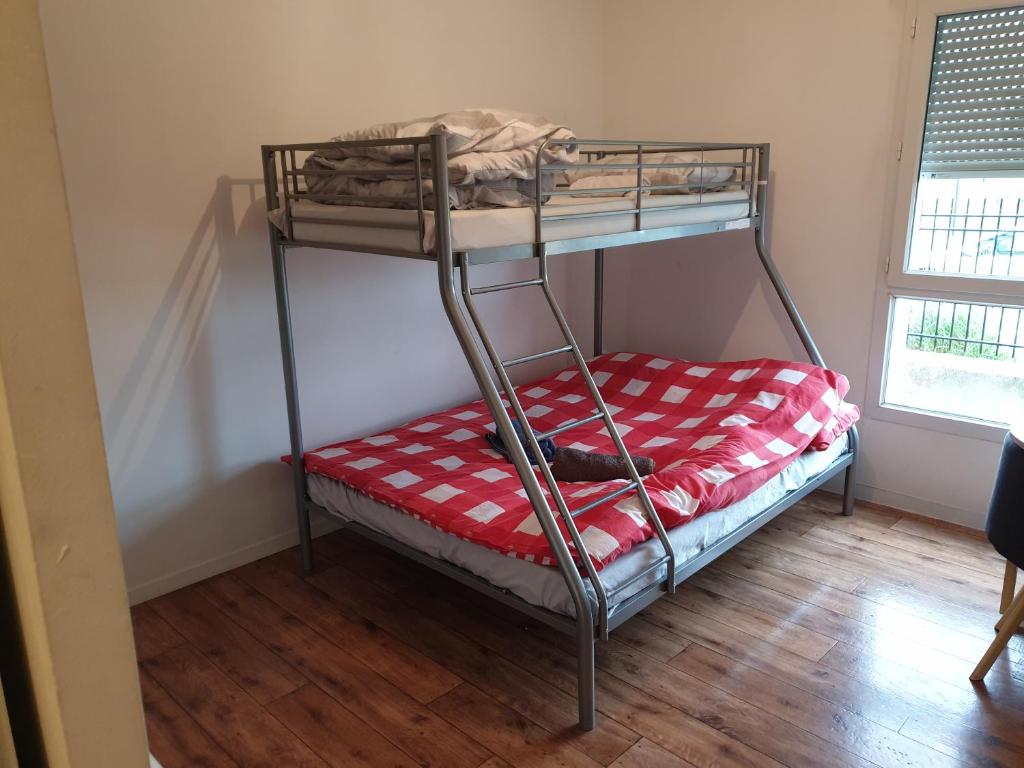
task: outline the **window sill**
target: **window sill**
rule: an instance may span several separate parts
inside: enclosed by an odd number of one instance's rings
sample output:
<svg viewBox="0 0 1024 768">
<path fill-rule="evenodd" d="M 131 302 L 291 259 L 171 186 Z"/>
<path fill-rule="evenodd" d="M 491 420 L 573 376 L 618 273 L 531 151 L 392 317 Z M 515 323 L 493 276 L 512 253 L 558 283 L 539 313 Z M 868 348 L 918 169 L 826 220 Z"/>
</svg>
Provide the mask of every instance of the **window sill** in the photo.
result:
<svg viewBox="0 0 1024 768">
<path fill-rule="evenodd" d="M 1001 443 L 1010 428 L 1006 425 L 927 411 L 918 410 L 905 406 L 890 404 L 872 404 L 865 407 L 865 415 L 869 418 L 880 421 L 962 437 L 997 443 Z"/>
</svg>

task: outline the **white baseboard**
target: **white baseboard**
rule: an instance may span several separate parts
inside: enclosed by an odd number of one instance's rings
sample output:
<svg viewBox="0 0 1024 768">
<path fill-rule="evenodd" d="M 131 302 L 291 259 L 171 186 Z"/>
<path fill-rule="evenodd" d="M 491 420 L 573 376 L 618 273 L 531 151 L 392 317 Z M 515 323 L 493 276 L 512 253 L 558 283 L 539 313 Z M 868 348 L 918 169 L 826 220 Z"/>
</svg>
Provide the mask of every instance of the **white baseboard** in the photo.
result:
<svg viewBox="0 0 1024 768">
<path fill-rule="evenodd" d="M 262 558 L 296 545 L 298 541 L 297 531 L 290 530 L 247 546 L 226 554 L 128 588 L 129 604 L 134 605 L 176 590 Z M 335 521 L 322 517 L 313 522 L 312 527 L 313 536 L 317 537 L 338 529 L 342 525 Z"/>
</svg>

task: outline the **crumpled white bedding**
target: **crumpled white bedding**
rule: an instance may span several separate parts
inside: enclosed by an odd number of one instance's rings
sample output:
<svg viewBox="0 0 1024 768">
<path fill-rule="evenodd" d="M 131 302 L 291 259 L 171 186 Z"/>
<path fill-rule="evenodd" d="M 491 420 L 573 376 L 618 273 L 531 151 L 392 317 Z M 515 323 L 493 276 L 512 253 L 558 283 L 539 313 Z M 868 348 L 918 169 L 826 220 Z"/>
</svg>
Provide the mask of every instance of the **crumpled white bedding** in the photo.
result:
<svg viewBox="0 0 1024 768">
<path fill-rule="evenodd" d="M 698 167 L 675 167 L 645 168 L 642 175 L 643 194 L 693 194 L 727 190 L 736 177 L 736 169 L 731 167 L 702 166 Z M 636 170 L 631 169 L 601 168 L 606 165 L 637 163 L 637 153 L 624 153 L 609 155 L 565 172 L 563 177 L 570 189 L 582 192 L 604 188 L 635 186 L 637 174 Z M 644 165 L 702 163 L 701 153 L 664 152 L 645 153 L 642 158 Z M 672 185 L 670 189 L 659 188 Z M 634 195 L 632 191 L 623 195 Z M 703 162 L 712 162 L 705 158 Z"/>
<path fill-rule="evenodd" d="M 449 205 L 458 209 L 494 206 L 515 207 L 533 205 L 536 188 L 534 178 L 536 154 L 546 139 L 566 140 L 576 138 L 570 129 L 534 115 L 500 110 L 469 109 L 403 122 L 383 123 L 335 137 L 332 141 L 350 141 L 409 138 L 423 136 L 435 131 L 444 131 L 448 155 L 449 183 Z M 318 150 L 307 158 L 303 168 L 356 171 L 354 175 L 305 175 L 307 190 L 313 194 L 416 198 L 416 181 L 407 173 L 415 169 L 414 149 L 409 144 L 359 148 L 342 147 Z M 574 144 L 545 145 L 541 160 L 543 164 L 576 162 L 579 152 Z M 385 207 L 416 208 L 416 203 L 381 201 L 346 201 L 346 204 Z M 433 186 L 428 168 L 424 165 L 423 186 L 426 208 L 434 208 Z M 395 170 L 396 176 L 373 174 L 359 176 L 358 171 L 383 171 Z"/>
</svg>

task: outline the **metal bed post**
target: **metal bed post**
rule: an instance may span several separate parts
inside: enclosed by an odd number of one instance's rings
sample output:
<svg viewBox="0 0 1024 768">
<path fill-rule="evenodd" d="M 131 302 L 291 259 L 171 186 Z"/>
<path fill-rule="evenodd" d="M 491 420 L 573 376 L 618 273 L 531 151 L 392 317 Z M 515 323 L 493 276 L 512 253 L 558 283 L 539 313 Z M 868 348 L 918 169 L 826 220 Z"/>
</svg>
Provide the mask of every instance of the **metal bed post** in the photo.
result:
<svg viewBox="0 0 1024 768">
<path fill-rule="evenodd" d="M 779 298 L 811 361 L 821 367 L 825 367 L 825 362 L 791 295 L 769 253 L 765 238 L 765 228 L 767 216 L 769 167 L 769 143 L 759 144 L 757 151 L 757 216 L 754 228 L 754 241 L 759 258 Z M 847 516 L 852 515 L 860 449 L 859 433 L 855 424 L 848 431 L 849 448 L 852 455 L 852 460 L 845 472 L 842 514 Z"/>
<path fill-rule="evenodd" d="M 279 233 L 271 223 L 269 230 L 272 253 L 274 281 L 289 427 L 292 476 L 302 563 L 305 572 L 310 573 L 313 568 L 313 560 L 310 512 L 307 502 L 307 480 L 304 467 L 302 430 L 294 347 L 294 342 L 287 283 L 286 258 L 286 248 Z M 264 150 L 265 191 L 268 211 L 277 208 L 277 193 L 275 152 Z"/>
<path fill-rule="evenodd" d="M 565 580 L 575 607 L 576 617 L 579 727 L 585 731 L 593 730 L 596 724 L 595 637 L 593 616 L 583 581 L 572 556 L 563 538 L 525 451 L 518 438 L 485 362 L 473 338 L 455 290 L 455 264 L 450 235 L 450 213 L 448 203 L 448 174 L 445 138 L 443 132 L 430 135 L 430 158 L 434 197 L 435 243 L 440 291 L 446 313 L 485 401 L 495 420 L 495 425 L 504 442 Z M 461 269 L 469 268 L 465 262 Z"/>
<path fill-rule="evenodd" d="M 594 284 L 594 323 L 593 352 L 595 357 L 599 356 L 604 353 L 603 334 L 604 270 L 604 248 L 596 248 L 594 252 L 594 265 L 595 269 Z"/>
</svg>

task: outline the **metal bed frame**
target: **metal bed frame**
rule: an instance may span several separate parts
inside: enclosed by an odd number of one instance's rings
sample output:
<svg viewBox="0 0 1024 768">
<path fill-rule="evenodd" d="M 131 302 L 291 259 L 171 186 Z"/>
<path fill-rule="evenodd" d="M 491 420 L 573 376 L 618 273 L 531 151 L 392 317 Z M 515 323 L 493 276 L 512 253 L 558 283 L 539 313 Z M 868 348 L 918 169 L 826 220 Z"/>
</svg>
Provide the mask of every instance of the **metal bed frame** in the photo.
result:
<svg viewBox="0 0 1024 768">
<path fill-rule="evenodd" d="M 840 472 L 846 472 L 842 513 L 852 514 L 860 446 L 856 426 L 849 429 L 849 448 L 823 471 L 696 556 L 680 564 L 650 500 L 550 287 L 548 256 L 594 250 L 594 355 L 603 353 L 604 251 L 608 248 L 738 229 L 751 229 L 757 254 L 812 363 L 824 367 L 824 360 L 767 250 L 764 228 L 768 201 L 769 145 L 643 141 L 549 140 L 536 151 L 534 242 L 459 252 L 452 251 L 450 207 L 427 202 L 449 200 L 448 160 L 444 133 L 433 134 L 396 140 L 264 145 L 262 153 L 268 211 L 280 211 L 284 218 L 269 227 L 289 423 L 294 494 L 303 565 L 307 572 L 314 568 L 310 519 L 314 511 L 338 518 L 311 500 L 308 494 L 286 266 L 288 248 L 309 247 L 435 260 L 440 293 L 447 315 L 564 578 L 575 607 L 575 618 L 538 607 L 462 568 L 430 556 L 360 524 L 346 520 L 346 527 L 577 638 L 579 727 L 585 731 L 595 728 L 595 642 L 650 604 Z M 600 419 L 629 470 L 631 481 L 598 499 L 571 511 L 544 461 L 539 466 L 556 507 L 553 511 L 511 423 L 519 419 L 535 456 L 540 456 L 539 440 Z M 578 515 L 625 493 L 636 494 L 665 554 L 610 592 L 604 588 L 574 521 Z M 345 171 L 299 168 L 298 155 L 328 148 L 410 146 L 411 170 L 379 172 L 392 178 L 403 175 L 415 179 L 415 196 L 386 199 L 312 191 L 303 183 L 316 176 L 343 175 Z M 559 354 L 571 354 L 595 404 L 594 414 L 535 437 L 507 373 L 512 366 Z M 539 286 L 566 342 L 557 348 L 504 361 L 491 342 L 474 304 L 477 295 Z M 416 210 L 416 221 L 396 225 L 418 233 L 418 250 L 393 250 L 353 244 L 307 240 L 294 236 L 296 222 L 365 227 L 395 227 L 371 219 L 338 221 L 305 218 L 291 210 L 296 200 L 375 205 L 385 203 Z M 706 171 L 725 167 L 735 169 L 731 186 L 747 191 L 747 217 L 726 221 L 644 228 L 644 213 L 723 204 L 704 200 Z M 549 221 L 630 215 L 634 224 L 629 231 L 545 241 L 544 227 Z M 543 177 L 581 168 L 601 160 L 596 170 L 626 172 L 624 186 L 570 192 L 561 187 L 547 192 Z M 537 278 L 485 286 L 472 286 L 469 276 L 473 265 L 516 259 L 532 259 L 539 265 Z M 546 197 L 565 195 L 631 195 L 635 206 L 624 211 L 573 213 L 569 207 L 541 207 Z M 696 183 L 645 186 L 644 170 L 686 167 L 699 175 Z M 542 165 L 543 149 L 554 144 L 578 144 L 584 163 Z M 686 205 L 644 208 L 644 192 L 691 192 Z M 674 163 L 644 161 L 654 152 L 699 153 L 700 162 Z M 616 603 L 613 598 L 664 566 L 666 575 Z M 578 566 L 558 527 L 556 511 L 581 559 Z M 429 250 L 423 247 L 428 217 L 433 216 L 434 244 Z M 583 579 L 588 577 L 598 601 L 594 612 Z"/>
</svg>

